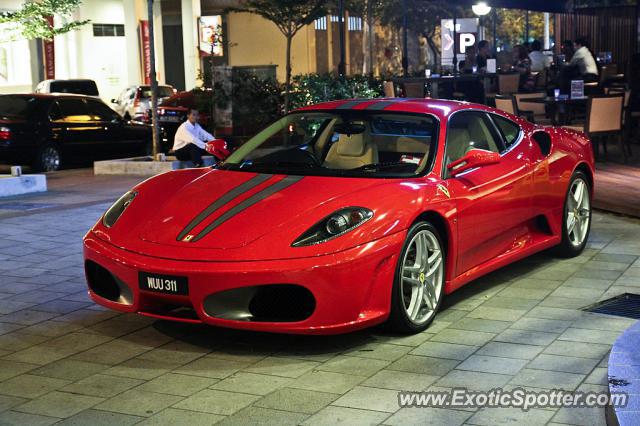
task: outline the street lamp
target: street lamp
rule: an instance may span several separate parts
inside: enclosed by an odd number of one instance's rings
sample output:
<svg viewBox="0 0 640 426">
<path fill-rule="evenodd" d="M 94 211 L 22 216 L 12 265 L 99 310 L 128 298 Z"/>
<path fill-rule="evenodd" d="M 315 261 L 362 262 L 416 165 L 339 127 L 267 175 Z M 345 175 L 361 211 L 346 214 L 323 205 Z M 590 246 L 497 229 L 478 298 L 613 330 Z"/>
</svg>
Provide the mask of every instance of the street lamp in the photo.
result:
<svg viewBox="0 0 640 426">
<path fill-rule="evenodd" d="M 486 15 L 490 12 L 492 8 L 488 6 L 486 2 L 480 2 L 472 6 L 472 9 L 473 13 L 479 16 L 484 16 Z"/>
</svg>

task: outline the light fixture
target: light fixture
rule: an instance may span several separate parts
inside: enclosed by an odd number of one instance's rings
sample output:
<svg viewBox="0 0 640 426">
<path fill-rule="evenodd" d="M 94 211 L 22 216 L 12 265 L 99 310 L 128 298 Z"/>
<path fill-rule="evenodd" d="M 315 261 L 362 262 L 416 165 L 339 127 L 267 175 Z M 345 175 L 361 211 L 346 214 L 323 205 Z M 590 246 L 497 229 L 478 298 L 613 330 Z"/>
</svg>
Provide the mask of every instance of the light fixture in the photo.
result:
<svg viewBox="0 0 640 426">
<path fill-rule="evenodd" d="M 473 13 L 479 16 L 483 16 L 488 14 L 491 10 L 491 9 L 490 5 L 489 7 L 486 2 L 480 2 L 472 6 L 472 9 Z"/>
</svg>

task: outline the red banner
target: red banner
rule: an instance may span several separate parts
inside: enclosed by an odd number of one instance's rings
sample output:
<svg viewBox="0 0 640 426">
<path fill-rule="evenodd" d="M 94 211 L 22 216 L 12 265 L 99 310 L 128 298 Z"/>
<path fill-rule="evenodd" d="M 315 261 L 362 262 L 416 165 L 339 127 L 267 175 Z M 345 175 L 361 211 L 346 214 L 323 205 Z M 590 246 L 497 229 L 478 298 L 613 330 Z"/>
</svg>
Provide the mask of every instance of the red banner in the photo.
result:
<svg viewBox="0 0 640 426">
<path fill-rule="evenodd" d="M 45 79 L 55 79 L 55 55 L 54 40 L 53 39 L 49 40 L 43 40 L 43 53 L 44 73 Z M 53 15 L 46 18 L 49 26 L 53 27 Z"/>
<path fill-rule="evenodd" d="M 141 62 L 143 66 L 143 76 L 144 84 L 150 85 L 151 81 L 150 74 L 151 76 L 150 55 L 150 42 L 148 21 L 142 19 L 139 23 L 139 38 L 140 44 Z"/>
</svg>

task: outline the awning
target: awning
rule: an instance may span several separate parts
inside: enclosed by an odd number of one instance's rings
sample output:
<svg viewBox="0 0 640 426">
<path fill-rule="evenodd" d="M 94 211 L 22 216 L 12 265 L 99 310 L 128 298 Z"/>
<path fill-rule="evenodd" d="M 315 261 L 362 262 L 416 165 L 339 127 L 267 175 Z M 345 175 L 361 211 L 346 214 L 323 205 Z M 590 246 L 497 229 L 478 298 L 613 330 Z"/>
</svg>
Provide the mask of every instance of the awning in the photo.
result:
<svg viewBox="0 0 640 426">
<path fill-rule="evenodd" d="M 484 0 L 491 7 L 516 9 L 520 9 L 532 11 L 560 13 L 572 12 L 572 2 L 564 0 L 556 0 L 552 1 L 546 0 Z M 482 0 L 453 0 L 454 3 L 467 6 L 472 6 Z"/>
</svg>

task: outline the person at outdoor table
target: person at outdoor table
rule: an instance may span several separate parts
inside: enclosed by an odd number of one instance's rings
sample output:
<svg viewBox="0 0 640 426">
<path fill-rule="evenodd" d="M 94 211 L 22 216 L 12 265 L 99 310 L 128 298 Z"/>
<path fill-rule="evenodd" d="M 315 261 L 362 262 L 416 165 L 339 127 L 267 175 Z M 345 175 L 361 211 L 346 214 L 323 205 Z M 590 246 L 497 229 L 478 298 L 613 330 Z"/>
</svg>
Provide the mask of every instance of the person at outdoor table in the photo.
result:
<svg viewBox="0 0 640 426">
<path fill-rule="evenodd" d="M 588 42 L 585 37 L 580 37 L 574 41 L 575 52 L 569 63 L 569 66 L 577 67 L 577 72 L 581 78 L 586 82 L 593 82 L 598 81 L 598 69 L 594 58 L 589 48 Z"/>
<path fill-rule="evenodd" d="M 203 162 L 201 157 L 206 154 L 205 146 L 207 142 L 216 138 L 206 131 L 198 124 L 199 114 L 198 109 L 190 109 L 186 121 L 181 124 L 177 130 L 174 139 L 173 150 L 178 160 L 182 161 L 186 161 L 190 160 L 194 163 L 195 167 L 201 167 Z"/>
<path fill-rule="evenodd" d="M 540 72 L 547 68 L 551 67 L 551 59 L 549 56 L 542 54 L 542 45 L 538 40 L 534 40 L 531 45 L 532 50 L 529 54 L 529 58 L 531 63 L 531 71 L 536 72 Z"/>
<path fill-rule="evenodd" d="M 477 44 L 478 53 L 476 57 L 476 63 L 479 72 L 486 72 L 487 68 L 487 59 L 491 59 L 490 52 L 490 46 L 487 40 L 482 40 Z"/>
<path fill-rule="evenodd" d="M 561 51 L 564 56 L 565 56 L 565 60 L 568 61 L 572 58 L 575 52 L 573 42 L 570 40 L 564 40 L 562 44 Z"/>
<path fill-rule="evenodd" d="M 531 74 L 531 62 L 529 58 L 528 50 L 523 45 L 516 45 L 512 52 L 514 63 L 513 61 L 514 70 L 520 73 L 520 90 L 526 92 L 531 92 L 535 90 L 535 81 Z"/>
</svg>

